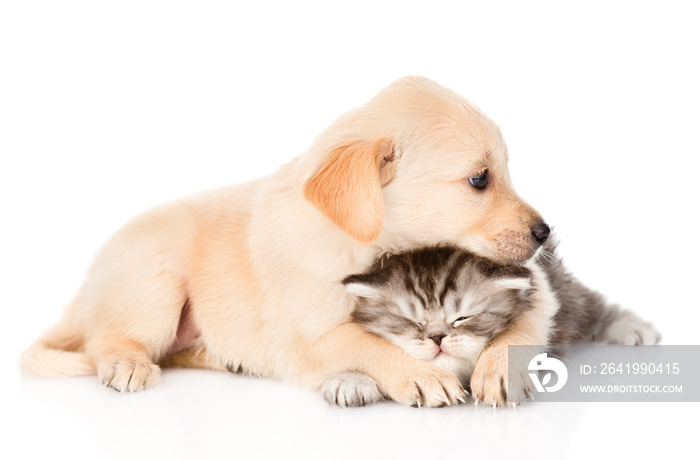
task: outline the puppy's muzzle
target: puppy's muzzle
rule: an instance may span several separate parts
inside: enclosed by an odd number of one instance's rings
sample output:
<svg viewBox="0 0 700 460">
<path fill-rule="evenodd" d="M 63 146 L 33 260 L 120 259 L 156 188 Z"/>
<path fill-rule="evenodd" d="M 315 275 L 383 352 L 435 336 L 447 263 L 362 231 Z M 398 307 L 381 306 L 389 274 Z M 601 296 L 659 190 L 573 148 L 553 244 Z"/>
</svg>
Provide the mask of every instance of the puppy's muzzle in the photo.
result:
<svg viewBox="0 0 700 460">
<path fill-rule="evenodd" d="M 550 234 L 550 227 L 545 223 L 543 222 L 536 225 L 531 229 L 531 233 L 536 242 L 541 246 L 546 242 Z"/>
</svg>

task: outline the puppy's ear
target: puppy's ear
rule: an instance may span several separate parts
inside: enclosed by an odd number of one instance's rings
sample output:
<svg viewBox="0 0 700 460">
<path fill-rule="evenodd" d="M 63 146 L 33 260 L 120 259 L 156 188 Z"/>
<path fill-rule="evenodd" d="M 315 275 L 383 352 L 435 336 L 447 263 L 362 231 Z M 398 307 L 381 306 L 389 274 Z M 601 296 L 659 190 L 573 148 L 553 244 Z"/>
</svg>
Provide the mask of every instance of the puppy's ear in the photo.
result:
<svg viewBox="0 0 700 460">
<path fill-rule="evenodd" d="M 305 184 L 305 197 L 334 223 L 354 239 L 364 244 L 371 243 L 379 237 L 383 227 L 383 205 L 381 188 L 392 180 L 396 171 L 396 161 L 393 142 L 387 138 L 374 142 L 359 141 L 343 145 L 333 150 L 315 173 Z"/>
</svg>

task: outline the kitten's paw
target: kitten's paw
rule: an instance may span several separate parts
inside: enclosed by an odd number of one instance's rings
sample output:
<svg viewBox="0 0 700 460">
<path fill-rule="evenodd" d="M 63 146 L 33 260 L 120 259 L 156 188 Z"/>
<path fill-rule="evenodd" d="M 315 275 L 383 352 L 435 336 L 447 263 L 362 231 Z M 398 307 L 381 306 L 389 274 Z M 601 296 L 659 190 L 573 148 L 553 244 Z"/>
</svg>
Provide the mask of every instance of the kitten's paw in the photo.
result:
<svg viewBox="0 0 700 460">
<path fill-rule="evenodd" d="M 440 407 L 460 404 L 465 402 L 464 397 L 466 392 L 456 375 L 423 361 L 418 361 L 416 365 L 404 372 L 398 372 L 392 373 L 392 380 L 384 387 L 390 398 L 398 402 L 415 407 Z"/>
<path fill-rule="evenodd" d="M 147 360 L 138 360 L 117 356 L 113 356 L 100 363 L 98 367 L 98 376 L 104 385 L 115 389 L 120 392 L 132 392 L 142 390 L 156 385 L 160 382 L 161 376 L 161 371 L 158 366 Z"/>
<path fill-rule="evenodd" d="M 617 314 L 613 316 L 605 327 L 598 341 L 607 344 L 634 345 L 651 345 L 658 344 L 661 340 L 661 335 L 657 329 L 649 322 L 644 320 L 631 311 L 619 309 L 619 307 L 612 307 L 618 309 Z"/>
<path fill-rule="evenodd" d="M 476 403 L 482 403 L 494 406 L 504 406 L 527 400 L 533 393 L 533 385 L 526 372 L 518 373 L 516 381 L 509 382 L 508 363 L 508 345 L 503 343 L 497 343 L 485 348 L 477 360 L 470 382 L 472 396 Z"/>
<path fill-rule="evenodd" d="M 365 374 L 354 372 L 345 372 L 328 378 L 325 382 L 321 390 L 324 398 L 329 404 L 336 405 L 343 407 L 357 407 L 380 402 L 386 399 L 377 382 L 373 379 Z"/>
</svg>

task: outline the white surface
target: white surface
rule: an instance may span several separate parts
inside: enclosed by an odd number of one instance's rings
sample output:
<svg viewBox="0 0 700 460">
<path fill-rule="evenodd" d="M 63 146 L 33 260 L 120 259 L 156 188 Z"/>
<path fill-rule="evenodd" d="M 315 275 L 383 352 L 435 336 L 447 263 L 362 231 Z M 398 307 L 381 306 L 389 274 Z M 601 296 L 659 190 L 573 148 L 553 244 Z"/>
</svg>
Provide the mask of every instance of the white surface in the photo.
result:
<svg viewBox="0 0 700 460">
<path fill-rule="evenodd" d="M 414 409 L 389 402 L 364 408 L 343 409 L 326 405 L 316 393 L 278 382 L 205 371 L 175 370 L 164 372 L 163 385 L 148 392 L 125 395 L 100 387 L 93 378 L 81 378 L 53 381 L 26 379 L 13 392 L 22 410 L 17 412 L 14 425 L 21 435 L 8 439 L 13 446 L 22 445 L 27 458 L 44 458 L 60 453 L 71 458 L 191 458 L 214 459 L 218 458 L 407 459 L 518 458 L 553 459 L 614 458 L 613 454 L 625 458 L 698 458 L 694 447 L 697 425 L 689 418 L 698 405 L 650 403 L 636 404 L 533 403 L 513 409 L 496 410 L 486 406 L 476 408 L 472 405 L 438 409 Z"/>
<path fill-rule="evenodd" d="M 300 153 L 333 118 L 360 104 L 393 79 L 410 73 L 432 77 L 470 98 L 501 125 L 511 153 L 511 173 L 517 189 L 556 227 L 568 265 L 585 282 L 655 322 L 669 344 L 698 344 L 699 301 L 696 289 L 700 251 L 697 239 L 700 104 L 697 13 L 693 3 L 634 4 L 488 3 L 489 7 L 439 2 L 421 5 L 354 3 L 341 7 L 333 2 L 235 6 L 232 2 L 25 2 L 0 4 L 0 200 L 0 277 L 3 295 L 2 374 L 3 416 L 11 426 L 3 430 L 3 450 L 19 458 L 269 458 L 267 454 L 287 458 L 606 458 L 616 454 L 631 458 L 694 457 L 697 404 L 532 404 L 513 410 L 465 407 L 418 411 L 389 403 L 365 409 L 343 410 L 325 406 L 318 394 L 277 382 L 202 371 L 166 371 L 161 386 L 141 394 L 121 395 L 101 387 L 96 378 L 41 380 L 20 378 L 15 369 L 18 353 L 55 319 L 77 288 L 95 250 L 124 220 L 155 204 L 199 190 L 262 176 Z"/>
</svg>

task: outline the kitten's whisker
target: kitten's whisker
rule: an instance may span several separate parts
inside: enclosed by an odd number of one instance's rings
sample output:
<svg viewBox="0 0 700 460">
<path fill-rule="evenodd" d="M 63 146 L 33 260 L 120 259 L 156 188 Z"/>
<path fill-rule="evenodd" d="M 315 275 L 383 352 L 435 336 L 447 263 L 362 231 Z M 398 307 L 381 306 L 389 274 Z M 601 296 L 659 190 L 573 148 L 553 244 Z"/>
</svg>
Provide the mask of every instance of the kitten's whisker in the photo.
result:
<svg viewBox="0 0 700 460">
<path fill-rule="evenodd" d="M 538 256 L 538 259 L 543 259 L 548 262 L 553 262 L 555 259 L 554 254 L 544 249 L 541 249 Z"/>
</svg>

